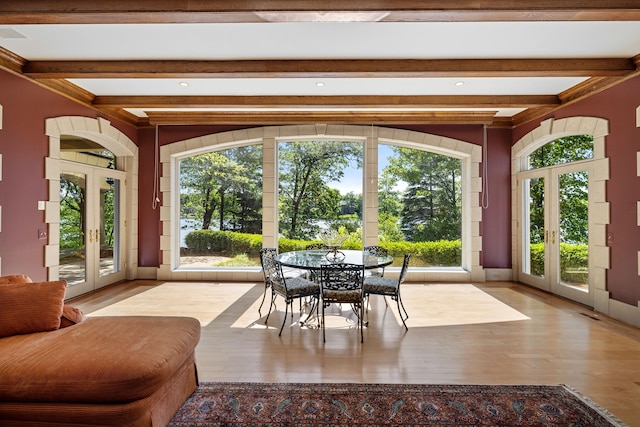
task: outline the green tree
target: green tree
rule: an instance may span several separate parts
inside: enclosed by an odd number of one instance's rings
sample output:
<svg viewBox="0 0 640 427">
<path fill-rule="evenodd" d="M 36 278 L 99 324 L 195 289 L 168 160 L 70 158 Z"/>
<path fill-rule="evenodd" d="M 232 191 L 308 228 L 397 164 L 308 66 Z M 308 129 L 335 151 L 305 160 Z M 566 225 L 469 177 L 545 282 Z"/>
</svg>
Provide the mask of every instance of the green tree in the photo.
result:
<svg viewBox="0 0 640 427">
<path fill-rule="evenodd" d="M 588 176 L 586 172 L 583 171 L 560 175 L 559 185 L 562 190 L 560 200 L 560 225 L 562 241 L 572 243 L 588 243 Z M 533 169 L 546 167 L 593 158 L 593 135 L 576 135 L 559 138 L 540 147 L 529 156 L 529 167 Z M 531 239 L 533 243 L 544 242 L 544 179 L 531 180 L 530 195 L 531 199 L 530 208 Z"/>
<path fill-rule="evenodd" d="M 279 150 L 280 186 L 279 190 L 280 232 L 284 237 L 291 239 L 314 238 L 320 230 L 317 220 L 321 218 L 325 220 L 334 220 L 341 214 L 341 197 L 339 191 L 328 187 L 327 183 L 340 180 L 344 176 L 344 171 L 352 161 L 361 164 L 362 152 L 362 147 L 360 143 L 337 141 L 299 141 L 293 142 L 281 143 Z"/>
<path fill-rule="evenodd" d="M 383 172 L 384 179 L 391 178 L 405 182 L 407 186 L 402 195 L 401 226 L 406 239 L 413 242 L 447 240 L 457 240 L 461 238 L 461 163 L 459 159 L 434 153 L 403 147 L 392 147 L 394 154 L 389 160 L 389 164 Z"/>
<path fill-rule="evenodd" d="M 86 202 L 84 180 L 79 175 L 70 173 L 68 174 L 62 174 L 60 180 L 60 244 L 62 248 L 76 249 L 84 246 L 85 240 L 85 233 L 84 235 L 86 217 L 85 214 Z"/>
<path fill-rule="evenodd" d="M 389 174 L 384 174 L 379 178 L 378 191 L 378 219 L 379 241 L 387 241 L 400 242 L 405 240 L 405 236 L 400 227 L 400 217 L 403 205 L 401 193 L 395 190 L 396 185 L 398 180 Z"/>
<path fill-rule="evenodd" d="M 231 197 L 227 197 L 228 205 L 226 208 L 227 213 L 231 213 L 230 220 L 230 227 L 235 231 L 246 233 L 261 233 L 262 227 L 262 145 L 253 145 L 235 148 L 226 152 L 230 159 L 243 166 L 245 175 L 247 179 L 238 181 L 236 185 L 232 186 L 230 192 Z"/>
<path fill-rule="evenodd" d="M 181 208 L 181 216 L 201 220 L 201 229 L 210 229 L 213 218 L 217 212 L 219 230 L 233 229 L 239 231 L 256 230 L 256 218 L 260 217 L 261 201 L 261 146 L 252 146 L 232 149 L 220 152 L 211 152 L 183 159 L 180 164 Z"/>
</svg>

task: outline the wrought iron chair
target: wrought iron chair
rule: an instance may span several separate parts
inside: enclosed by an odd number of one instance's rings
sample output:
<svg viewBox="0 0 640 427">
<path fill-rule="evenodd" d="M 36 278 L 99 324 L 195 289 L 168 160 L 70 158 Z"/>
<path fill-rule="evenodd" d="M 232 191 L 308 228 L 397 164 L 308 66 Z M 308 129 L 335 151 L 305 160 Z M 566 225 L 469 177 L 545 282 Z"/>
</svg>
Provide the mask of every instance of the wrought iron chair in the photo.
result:
<svg viewBox="0 0 640 427">
<path fill-rule="evenodd" d="M 363 251 L 379 256 L 388 256 L 388 250 L 380 246 L 374 245 L 369 246 L 364 246 Z M 386 268 L 382 267 L 379 269 L 369 271 L 373 275 L 383 277 Z"/>
<path fill-rule="evenodd" d="M 327 246 L 323 243 L 311 243 L 306 245 L 305 249 L 308 250 L 323 249 L 327 249 Z"/>
<path fill-rule="evenodd" d="M 364 299 L 363 288 L 364 266 L 360 265 L 345 263 L 338 263 L 336 264 L 321 265 L 320 274 L 321 278 L 322 310 L 322 318 L 323 340 L 326 343 L 325 330 L 325 308 L 334 303 L 346 303 L 351 304 L 357 314 L 361 338 L 361 342 L 363 342 L 363 333 Z"/>
<path fill-rule="evenodd" d="M 283 273 L 281 263 L 274 259 L 265 263 L 265 276 L 269 282 L 272 292 L 271 302 L 268 315 L 265 321 L 265 325 L 267 324 L 274 302 L 276 296 L 279 295 L 283 297 L 286 303 L 284 319 L 278 336 L 280 336 L 286 322 L 289 307 L 295 299 L 312 298 L 313 303 L 310 313 L 315 308 L 317 316 L 318 306 L 318 302 L 320 295 L 320 285 L 302 277 L 285 277 Z M 293 319 L 293 307 L 291 315 Z"/>
<path fill-rule="evenodd" d="M 385 304 L 388 307 L 386 296 L 392 297 L 390 298 L 396 301 L 400 317 L 406 330 L 408 330 L 406 322 L 409 316 L 402 302 L 400 294 L 400 285 L 404 282 L 411 256 L 409 253 L 404 255 L 403 265 L 398 278 L 391 278 L 376 276 L 367 276 L 364 280 L 363 287 L 365 297 L 368 301 L 370 294 L 381 295 L 385 298 Z"/>
<path fill-rule="evenodd" d="M 263 272 L 265 289 L 264 290 L 262 301 L 259 307 L 259 313 L 261 316 L 261 309 L 265 300 L 267 290 L 271 288 L 271 283 L 270 278 L 267 273 L 267 271 L 273 262 L 275 262 L 275 258 L 277 254 L 277 248 L 262 248 L 260 251 L 260 259 L 262 267 Z"/>
<path fill-rule="evenodd" d="M 328 248 L 324 243 L 320 242 L 315 242 L 306 245 L 305 250 L 328 250 Z M 312 270 L 310 271 L 309 272 L 309 279 L 315 282 L 319 282 L 318 275 L 317 271 Z"/>
<path fill-rule="evenodd" d="M 260 259 L 262 267 L 263 272 L 265 289 L 264 290 L 262 301 L 258 311 L 261 316 L 261 310 L 264 303 L 267 292 L 267 290 L 271 288 L 271 283 L 269 278 L 266 273 L 266 265 L 270 263 L 275 261 L 275 257 L 277 256 L 277 248 L 263 248 L 260 252 Z M 285 278 L 288 278 L 304 276 L 307 274 L 306 272 L 294 269 L 287 269 L 283 268 L 283 273 Z"/>
</svg>

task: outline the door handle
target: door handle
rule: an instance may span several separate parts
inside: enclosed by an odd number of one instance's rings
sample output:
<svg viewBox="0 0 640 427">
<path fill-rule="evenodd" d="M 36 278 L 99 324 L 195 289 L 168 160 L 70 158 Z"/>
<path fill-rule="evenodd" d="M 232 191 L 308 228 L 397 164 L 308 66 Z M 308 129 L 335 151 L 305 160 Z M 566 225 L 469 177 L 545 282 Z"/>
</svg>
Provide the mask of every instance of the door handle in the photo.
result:
<svg viewBox="0 0 640 427">
<path fill-rule="evenodd" d="M 95 231 L 95 242 L 98 243 L 100 242 L 99 235 L 100 237 L 99 231 L 97 228 Z"/>
<path fill-rule="evenodd" d="M 549 234 L 548 230 L 545 230 L 544 235 L 544 241 L 546 245 L 548 242 L 548 234 Z"/>
<path fill-rule="evenodd" d="M 93 230 L 89 230 L 89 243 L 93 243 Z"/>
<path fill-rule="evenodd" d="M 553 231 L 552 232 L 551 244 L 555 244 L 555 240 L 556 234 L 555 230 Z"/>
</svg>

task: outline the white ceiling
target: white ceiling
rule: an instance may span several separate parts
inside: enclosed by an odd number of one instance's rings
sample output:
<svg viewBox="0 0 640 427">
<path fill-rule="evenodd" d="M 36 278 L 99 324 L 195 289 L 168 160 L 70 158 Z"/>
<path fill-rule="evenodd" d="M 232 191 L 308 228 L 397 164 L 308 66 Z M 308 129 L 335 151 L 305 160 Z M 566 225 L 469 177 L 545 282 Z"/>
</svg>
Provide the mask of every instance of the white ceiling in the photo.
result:
<svg viewBox="0 0 640 427">
<path fill-rule="evenodd" d="M 0 25 L 0 46 L 29 61 L 62 60 L 216 60 L 377 59 L 483 59 L 576 58 L 632 58 L 640 53 L 640 21 L 576 22 L 537 22 L 309 22 L 166 24 L 120 24 Z M 97 96 L 168 95 L 246 96 L 399 95 L 556 95 L 588 79 L 580 76 L 540 77 L 398 78 L 145 78 L 71 78 L 70 82 Z M 175 111 L 179 108 L 128 108 L 136 116 L 145 117 L 144 111 Z M 499 116 L 511 116 L 523 110 L 516 108 L 494 108 Z"/>
</svg>

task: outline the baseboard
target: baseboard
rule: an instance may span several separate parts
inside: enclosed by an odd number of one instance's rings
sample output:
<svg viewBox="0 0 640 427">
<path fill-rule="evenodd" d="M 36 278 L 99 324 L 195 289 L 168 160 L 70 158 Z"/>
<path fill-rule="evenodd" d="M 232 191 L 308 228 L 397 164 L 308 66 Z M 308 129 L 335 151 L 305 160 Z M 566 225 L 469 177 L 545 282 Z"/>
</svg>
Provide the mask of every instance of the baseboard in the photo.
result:
<svg viewBox="0 0 640 427">
<path fill-rule="evenodd" d="M 485 268 L 485 281 L 513 281 L 513 273 L 512 269 L 487 268 Z"/>
<path fill-rule="evenodd" d="M 138 267 L 137 270 L 137 279 L 157 280 L 157 267 Z"/>
</svg>

